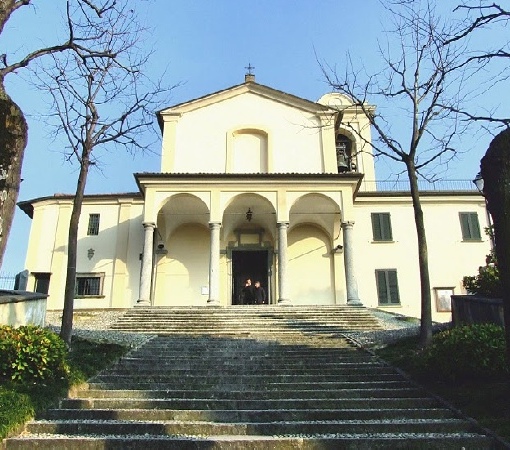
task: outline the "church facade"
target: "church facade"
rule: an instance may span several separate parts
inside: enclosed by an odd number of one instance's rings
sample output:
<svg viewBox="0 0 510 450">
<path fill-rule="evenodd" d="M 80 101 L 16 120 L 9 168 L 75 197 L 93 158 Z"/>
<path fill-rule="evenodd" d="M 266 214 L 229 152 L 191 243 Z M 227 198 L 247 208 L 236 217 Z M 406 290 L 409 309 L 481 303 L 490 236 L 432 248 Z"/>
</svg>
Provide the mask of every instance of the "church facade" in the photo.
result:
<svg viewBox="0 0 510 450">
<path fill-rule="evenodd" d="M 409 192 L 376 181 L 369 122 L 344 95 L 326 94 L 315 103 L 257 83 L 252 75 L 247 75 L 244 83 L 159 111 L 158 119 L 162 134 L 161 172 L 135 174 L 137 192 L 85 196 L 79 230 L 75 308 L 127 308 L 139 306 L 224 306 L 242 304 L 241 289 L 246 278 L 260 281 L 272 305 L 314 305 L 361 304 L 419 317 L 420 289 L 413 210 Z M 429 247 L 430 274 L 434 300 L 433 317 L 440 322 L 450 320 L 449 294 L 462 292 L 462 276 L 475 273 L 489 251 L 489 241 L 481 230 L 488 225 L 483 197 L 469 186 L 458 185 L 454 190 L 421 192 Z M 20 208 L 32 218 L 26 265 L 29 275 L 28 289 L 48 293 L 48 309 L 62 309 L 67 258 L 67 236 L 73 196 L 61 194 L 19 202 Z"/>
</svg>

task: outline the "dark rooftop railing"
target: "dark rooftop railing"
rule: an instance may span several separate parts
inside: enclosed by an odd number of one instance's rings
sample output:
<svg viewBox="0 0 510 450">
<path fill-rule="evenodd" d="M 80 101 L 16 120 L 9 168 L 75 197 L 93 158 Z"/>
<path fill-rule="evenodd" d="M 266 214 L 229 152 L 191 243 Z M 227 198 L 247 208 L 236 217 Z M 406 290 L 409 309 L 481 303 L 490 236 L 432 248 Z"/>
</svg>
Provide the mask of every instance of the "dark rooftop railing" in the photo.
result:
<svg viewBox="0 0 510 450">
<path fill-rule="evenodd" d="M 452 192 L 477 192 L 476 186 L 474 184 L 471 180 L 440 180 L 432 182 L 424 180 L 418 180 L 419 191 Z M 409 181 L 407 180 L 396 180 L 368 181 L 364 180 L 361 184 L 360 188 L 360 192 L 410 192 Z"/>
</svg>

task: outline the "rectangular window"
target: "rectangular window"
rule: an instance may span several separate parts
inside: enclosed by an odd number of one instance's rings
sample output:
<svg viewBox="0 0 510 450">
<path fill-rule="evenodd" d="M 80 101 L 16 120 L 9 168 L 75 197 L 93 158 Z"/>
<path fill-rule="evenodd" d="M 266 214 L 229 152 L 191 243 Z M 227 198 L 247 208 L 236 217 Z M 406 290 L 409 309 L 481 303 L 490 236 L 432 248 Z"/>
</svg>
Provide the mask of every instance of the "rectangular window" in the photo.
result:
<svg viewBox="0 0 510 450">
<path fill-rule="evenodd" d="M 49 290 L 50 276 L 52 275 L 49 273 L 33 273 L 34 279 L 35 277 L 35 282 L 34 291 L 38 293 L 48 294 Z"/>
<path fill-rule="evenodd" d="M 373 241 L 393 241 L 391 225 L 390 213 L 372 213 L 371 216 L 372 221 L 373 237 Z"/>
<path fill-rule="evenodd" d="M 377 287 L 379 305 L 385 306 L 390 305 L 399 305 L 400 303 L 397 276 L 397 271 L 394 269 L 386 269 L 382 270 L 375 270 Z"/>
<path fill-rule="evenodd" d="M 89 219 L 88 226 L 87 235 L 98 235 L 99 231 L 100 214 L 89 214 Z"/>
<path fill-rule="evenodd" d="M 481 239 L 480 227 L 478 219 L 478 216 L 476 212 L 460 212 L 459 214 L 462 233 L 462 237 L 464 241 L 480 241 Z"/>
<path fill-rule="evenodd" d="M 76 279 L 76 284 L 75 291 L 77 297 L 90 296 L 102 296 L 104 273 L 83 273 L 81 274 L 77 274 Z"/>
</svg>

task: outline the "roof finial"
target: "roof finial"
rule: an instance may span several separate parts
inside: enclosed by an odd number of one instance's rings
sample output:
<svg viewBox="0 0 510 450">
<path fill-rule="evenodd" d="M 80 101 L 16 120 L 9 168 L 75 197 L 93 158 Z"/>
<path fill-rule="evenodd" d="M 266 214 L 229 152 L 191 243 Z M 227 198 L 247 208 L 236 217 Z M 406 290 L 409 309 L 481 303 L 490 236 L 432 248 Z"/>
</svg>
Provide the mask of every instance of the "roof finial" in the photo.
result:
<svg viewBox="0 0 510 450">
<path fill-rule="evenodd" d="M 250 64 L 252 63 L 250 63 L 244 68 L 248 71 L 247 72 L 245 75 L 245 82 L 255 82 L 255 76 L 253 72 L 253 70 L 256 68 Z"/>
</svg>

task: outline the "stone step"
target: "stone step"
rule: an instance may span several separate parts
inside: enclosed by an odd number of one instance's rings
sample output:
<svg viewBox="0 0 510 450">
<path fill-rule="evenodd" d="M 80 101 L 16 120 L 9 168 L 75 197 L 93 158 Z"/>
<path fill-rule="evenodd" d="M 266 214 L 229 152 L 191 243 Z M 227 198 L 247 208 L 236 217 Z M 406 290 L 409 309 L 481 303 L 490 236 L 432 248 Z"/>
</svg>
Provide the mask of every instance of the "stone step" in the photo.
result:
<svg viewBox="0 0 510 450">
<path fill-rule="evenodd" d="M 282 368 L 274 367 L 268 367 L 225 365 L 215 364 L 217 365 L 188 367 L 176 367 L 170 371 L 181 376 L 193 376 L 197 370 L 221 370 L 225 376 L 238 376 L 244 374 L 271 376 L 276 376 L 282 372 Z M 317 366 L 313 368 L 306 368 L 306 370 L 302 370 L 301 366 L 288 366 L 283 368 L 290 371 L 292 369 L 304 371 L 310 376 L 317 374 L 322 376 L 329 375 L 334 376 L 349 372 L 351 369 L 356 372 L 357 365 L 346 364 L 342 366 L 339 365 L 321 368 Z M 136 369 L 113 369 L 111 373 L 119 375 L 127 375 L 136 374 L 137 376 L 144 375 L 150 376 L 155 370 L 145 367 Z M 377 369 L 378 365 L 372 366 L 366 363 L 367 367 L 358 368 L 358 370 L 371 369 Z M 164 370 L 159 370 L 156 374 L 162 373 Z"/>
<path fill-rule="evenodd" d="M 336 368 L 335 370 L 327 372 L 309 371 L 307 370 L 296 374 L 281 372 L 276 372 L 269 377 L 267 374 L 245 373 L 236 372 L 236 378 L 241 379 L 256 379 L 272 381 L 287 381 L 291 380 L 302 381 L 312 380 L 323 381 L 330 381 L 333 379 L 344 380 L 359 377 L 377 377 L 379 374 L 385 376 L 395 374 L 395 371 L 388 367 L 373 365 L 363 365 L 363 366 Z M 106 379 L 111 376 L 120 377 L 133 377 L 133 379 L 150 378 L 151 380 L 176 378 L 181 380 L 186 371 L 168 371 L 164 373 L 160 371 L 152 372 L 147 369 L 147 373 L 132 371 L 128 371 L 124 374 L 116 373 L 116 369 L 112 367 L 112 371 L 103 372 L 94 377 L 93 380 Z M 211 377 L 210 380 L 219 379 L 225 379 L 224 374 L 212 373 L 193 373 L 189 375 L 196 379 Z"/>
<path fill-rule="evenodd" d="M 309 399 L 323 399 L 336 400 L 356 398 L 401 398 L 420 397 L 423 393 L 418 389 L 403 383 L 394 388 L 370 387 L 335 389 L 328 389 L 294 390 L 290 391 L 282 390 L 257 390 L 257 391 L 229 389 L 220 390 L 216 389 L 192 390 L 176 390 L 172 389 L 164 390 L 84 390 L 76 392 L 74 398 L 94 398 L 136 399 L 140 398 L 147 399 L 202 399 L 225 400 L 266 400 L 271 401 L 290 397 L 302 400 Z"/>
<path fill-rule="evenodd" d="M 281 335 L 293 335 L 300 332 L 325 333 L 337 333 L 341 331 L 354 330 L 380 329 L 380 325 L 368 310 L 362 307 L 354 307 L 345 305 L 293 307 L 285 308 L 278 306 L 266 305 L 258 306 L 250 306 L 221 308 L 193 307 L 186 308 L 178 307 L 163 307 L 135 308 L 126 312 L 111 328 L 117 330 L 163 334 L 211 334 L 220 333 L 225 336 L 246 333 L 252 335 L 269 336 L 277 331 Z"/>
<path fill-rule="evenodd" d="M 114 328 L 157 334 L 111 367 L 89 380 L 88 384 L 61 401 L 59 408 L 48 410 L 42 419 L 29 422 L 23 435 L 5 440 L 5 449 L 91 449 L 163 449 L 294 450 L 434 448 L 451 449 L 495 449 L 494 442 L 475 423 L 460 416 L 376 357 L 355 347 L 352 342 L 342 336 L 342 329 L 378 329 L 378 323 L 365 308 L 346 307 L 299 307 L 255 306 L 226 308 L 136 308 L 127 312 Z"/>
<path fill-rule="evenodd" d="M 46 436 L 30 435 L 9 439 L 8 450 L 31 450 L 35 448 L 43 450 L 60 450 L 75 449 L 98 450 L 210 450 L 232 450 L 236 449 L 265 450 L 275 449 L 282 450 L 334 450 L 343 449 L 348 450 L 395 449 L 431 450 L 429 449 L 457 450 L 462 449 L 471 450 L 488 450 L 494 448 L 493 442 L 482 435 L 475 433 L 448 434 L 442 433 L 401 433 L 395 434 L 383 432 L 384 433 L 351 433 L 322 436 L 318 434 L 290 436 L 174 436 L 148 435 L 142 436 L 125 435 L 78 436 L 72 437 L 57 435 L 50 439 Z"/>
<path fill-rule="evenodd" d="M 230 409 L 240 410 L 253 409 L 311 409 L 315 410 L 326 409 L 331 409 L 404 408 L 417 408 L 438 407 L 438 401 L 428 397 L 400 397 L 394 398 L 390 397 L 364 398 L 310 399 L 256 399 L 252 400 L 212 399 L 165 399 L 101 398 L 81 398 L 63 399 L 60 406 L 67 409 L 81 408 L 86 409 L 152 409 L 219 410 Z"/>
<path fill-rule="evenodd" d="M 270 376 L 253 374 L 236 376 L 236 383 L 243 386 L 254 385 L 267 385 L 290 382 L 312 384 L 330 383 L 348 381 L 371 381 L 369 380 L 394 381 L 400 379 L 396 373 L 387 369 L 381 368 L 381 373 L 377 373 L 377 370 L 353 371 L 350 373 L 328 375 L 324 374 L 299 374 L 295 375 L 289 374 L 278 374 Z M 130 382 L 137 384 L 152 383 L 177 386 L 182 384 L 189 385 L 200 385 L 213 386 L 224 385 L 233 382 L 229 379 L 215 374 L 210 375 L 204 374 L 186 378 L 179 374 L 172 373 L 152 375 L 148 376 L 144 375 L 139 376 L 136 374 L 120 375 L 107 372 L 98 375 L 90 379 L 90 388 L 98 388 L 98 384 L 102 384 L 107 388 L 114 388 Z"/>
<path fill-rule="evenodd" d="M 51 409 L 45 412 L 43 418 L 47 420 L 105 420 L 164 421 L 169 420 L 188 421 L 202 421 L 213 420 L 222 422 L 293 421 L 343 420 L 396 419 L 431 419 L 454 418 L 454 413 L 448 409 L 440 408 L 395 408 L 363 409 L 333 409 L 313 410 L 309 409 L 235 410 L 204 410 L 148 409 Z"/>
<path fill-rule="evenodd" d="M 77 421 L 69 420 L 55 421 L 43 420 L 27 422 L 26 431 L 33 434 L 54 433 L 72 435 L 90 434 L 143 435 L 229 435 L 233 436 L 250 435 L 268 436 L 277 435 L 354 433 L 449 433 L 461 433 L 474 431 L 472 425 L 463 420 L 450 418 L 446 419 L 407 419 L 355 420 L 311 421 L 249 422 L 227 423 L 200 421 L 146 421 L 97 420 Z"/>
<path fill-rule="evenodd" d="M 243 353 L 234 357 L 229 357 L 226 351 L 224 355 L 218 354 L 208 354 L 192 356 L 188 358 L 182 355 L 182 351 L 174 356 L 168 355 L 164 356 L 152 355 L 145 357 L 139 354 L 135 356 L 126 358 L 119 362 L 115 367 L 143 367 L 155 364 L 159 366 L 172 366 L 185 363 L 193 366 L 210 364 L 227 365 L 239 365 L 254 364 L 259 365 L 302 366 L 317 363 L 327 366 L 337 365 L 341 366 L 359 364 L 382 364 L 369 355 L 360 353 L 343 354 L 339 355 L 334 353 L 322 352 L 318 355 L 307 354 L 289 355 L 275 353 L 254 355 L 248 352 Z M 328 358 L 325 362 L 324 358 Z"/>
<path fill-rule="evenodd" d="M 207 390 L 207 392 L 236 389 L 246 391 L 255 390 L 264 391 L 264 392 L 273 390 L 284 391 L 288 393 L 300 390 L 330 390 L 359 388 L 363 386 L 366 388 L 374 389 L 381 387 L 398 388 L 396 387 L 406 386 L 407 381 L 398 380 L 372 381 L 362 382 L 358 381 L 346 382 L 335 382 L 315 383 L 311 382 L 307 383 L 271 383 L 261 384 L 256 381 L 249 383 L 242 381 L 237 382 L 237 380 L 233 382 L 221 380 L 216 383 L 201 379 L 199 383 L 191 379 L 186 380 L 180 380 L 180 383 L 137 382 L 113 383 L 88 383 L 88 388 L 92 390 L 136 390 L 154 391 L 171 389 L 174 390 Z"/>
</svg>

